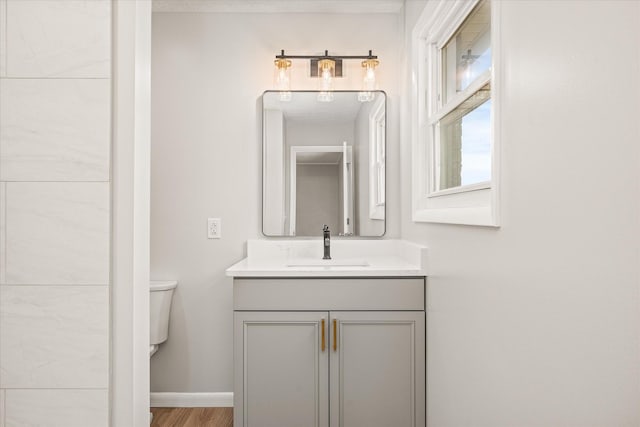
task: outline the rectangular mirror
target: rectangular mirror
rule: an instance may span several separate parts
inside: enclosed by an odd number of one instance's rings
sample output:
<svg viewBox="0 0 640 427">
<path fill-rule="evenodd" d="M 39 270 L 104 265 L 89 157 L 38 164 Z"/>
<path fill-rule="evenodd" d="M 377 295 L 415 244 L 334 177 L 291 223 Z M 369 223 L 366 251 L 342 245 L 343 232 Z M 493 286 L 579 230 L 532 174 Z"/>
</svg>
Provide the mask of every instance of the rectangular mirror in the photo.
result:
<svg viewBox="0 0 640 427">
<path fill-rule="evenodd" d="M 319 101 L 319 91 L 294 91 L 290 92 L 266 91 L 262 97 L 263 119 L 263 233 L 267 236 L 322 236 L 323 224 L 328 225 L 333 236 L 382 236 L 385 232 L 386 93 L 380 92 L 339 91 L 331 92 L 331 101 L 325 96 Z"/>
</svg>

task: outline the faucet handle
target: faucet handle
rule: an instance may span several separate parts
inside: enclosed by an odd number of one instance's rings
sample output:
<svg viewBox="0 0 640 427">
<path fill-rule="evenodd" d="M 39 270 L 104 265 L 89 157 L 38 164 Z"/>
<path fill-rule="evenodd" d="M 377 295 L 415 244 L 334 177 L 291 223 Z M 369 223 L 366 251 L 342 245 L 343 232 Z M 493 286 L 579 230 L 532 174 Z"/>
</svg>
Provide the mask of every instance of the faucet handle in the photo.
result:
<svg viewBox="0 0 640 427">
<path fill-rule="evenodd" d="M 330 230 L 329 231 L 329 226 L 325 224 L 323 226 L 323 232 L 329 232 Z"/>
</svg>

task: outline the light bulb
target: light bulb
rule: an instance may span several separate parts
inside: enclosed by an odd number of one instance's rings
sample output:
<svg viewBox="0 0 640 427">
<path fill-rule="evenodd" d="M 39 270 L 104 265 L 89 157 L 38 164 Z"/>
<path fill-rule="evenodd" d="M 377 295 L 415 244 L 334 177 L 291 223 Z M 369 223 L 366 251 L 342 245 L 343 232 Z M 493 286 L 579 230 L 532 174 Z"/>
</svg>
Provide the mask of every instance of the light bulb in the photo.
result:
<svg viewBox="0 0 640 427">
<path fill-rule="evenodd" d="M 290 87 L 290 79 L 288 75 L 288 70 L 283 68 L 284 69 L 279 69 L 277 72 L 277 79 L 276 84 L 279 89 L 285 89 Z"/>
<path fill-rule="evenodd" d="M 375 59 L 367 59 L 362 62 L 363 72 L 363 91 L 358 93 L 358 100 L 361 102 L 369 102 L 373 100 L 374 96 L 372 91 L 376 90 L 376 79 L 375 68 L 379 65 L 379 61 Z"/>
<path fill-rule="evenodd" d="M 333 84 L 333 80 L 335 69 L 335 61 L 328 59 L 318 60 L 318 65 L 320 80 L 320 90 L 325 91 L 331 91 Z"/>
<path fill-rule="evenodd" d="M 276 90 L 280 91 L 280 101 L 288 101 L 291 99 L 290 84 L 291 80 L 290 77 L 290 73 L 291 61 L 287 59 L 276 59 L 274 63 L 276 67 L 274 79 L 274 83 Z"/>
<path fill-rule="evenodd" d="M 318 101 L 323 102 L 331 102 L 333 99 L 332 88 L 333 90 L 333 79 L 335 71 L 335 61 L 331 59 L 323 59 L 318 61 L 318 74 L 320 78 L 319 84 L 319 88 L 320 92 L 317 97 Z"/>
<path fill-rule="evenodd" d="M 333 78 L 329 69 L 323 69 L 322 71 L 321 80 L 322 78 L 321 85 L 322 89 L 326 90 L 330 90 L 332 88 Z"/>
</svg>

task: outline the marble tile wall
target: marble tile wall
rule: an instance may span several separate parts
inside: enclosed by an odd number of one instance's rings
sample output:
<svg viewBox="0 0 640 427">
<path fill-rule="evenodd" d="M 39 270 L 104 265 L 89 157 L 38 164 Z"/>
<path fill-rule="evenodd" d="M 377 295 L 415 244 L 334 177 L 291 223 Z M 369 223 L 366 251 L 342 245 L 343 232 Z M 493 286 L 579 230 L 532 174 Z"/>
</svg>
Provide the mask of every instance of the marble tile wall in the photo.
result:
<svg viewBox="0 0 640 427">
<path fill-rule="evenodd" d="M 6 217 L 5 246 L 6 255 L 5 266 L 5 285 L 106 285 L 109 281 L 109 182 L 7 182 L 5 191 Z"/>
<path fill-rule="evenodd" d="M 6 14 L 6 0 L 0 0 L 0 77 L 6 77 Z"/>
<path fill-rule="evenodd" d="M 6 52 L 6 71 L 8 77 L 31 78 L 61 77 L 66 78 L 110 78 L 110 41 L 111 13 L 109 0 L 5 0 L 7 25 L 5 26 Z"/>
<path fill-rule="evenodd" d="M 108 426 L 109 412 L 110 189 L 111 109 L 111 0 L 0 0 L 0 427 L 36 425 L 40 426 L 93 427 Z"/>
<path fill-rule="evenodd" d="M 44 426 L 87 427 L 107 424 L 102 420 L 108 419 L 108 392 L 104 390 L 6 390 L 5 405 L 7 414 L 5 421 L 5 427 Z"/>
<path fill-rule="evenodd" d="M 0 107 L 0 120 L 3 124 L 0 136 L 2 140 L 2 155 L 0 166 L 0 180 L 7 181 L 109 181 L 110 135 L 110 83 L 108 79 L 29 79 L 7 78 L 0 81 L 0 92 L 2 96 Z"/>
</svg>

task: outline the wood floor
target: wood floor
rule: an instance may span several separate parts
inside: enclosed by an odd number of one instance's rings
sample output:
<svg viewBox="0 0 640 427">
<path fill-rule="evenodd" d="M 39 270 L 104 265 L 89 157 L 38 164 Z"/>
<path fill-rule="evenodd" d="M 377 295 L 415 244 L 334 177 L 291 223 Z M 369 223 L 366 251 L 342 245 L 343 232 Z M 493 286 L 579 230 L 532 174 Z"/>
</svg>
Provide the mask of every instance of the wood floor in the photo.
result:
<svg viewBox="0 0 640 427">
<path fill-rule="evenodd" d="M 153 415 L 153 419 L 151 427 L 233 427 L 233 408 L 219 407 L 215 408 L 150 408 Z"/>
</svg>

